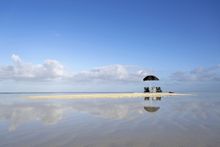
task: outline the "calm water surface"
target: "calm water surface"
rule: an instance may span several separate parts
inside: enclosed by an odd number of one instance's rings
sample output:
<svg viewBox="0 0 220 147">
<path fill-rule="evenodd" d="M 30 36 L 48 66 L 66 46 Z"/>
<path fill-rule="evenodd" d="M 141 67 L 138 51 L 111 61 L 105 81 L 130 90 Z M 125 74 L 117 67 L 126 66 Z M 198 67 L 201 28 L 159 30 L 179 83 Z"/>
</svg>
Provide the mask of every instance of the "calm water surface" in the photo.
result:
<svg viewBox="0 0 220 147">
<path fill-rule="evenodd" d="M 0 94 L 0 147 L 59 147 L 63 146 L 68 147 L 153 147 L 216 147 L 220 146 L 220 98 L 219 94 L 197 94 L 197 96 L 171 97 L 164 97 L 156 99 L 146 98 L 109 99 L 67 100 L 29 100 L 24 97 L 37 94 Z"/>
</svg>

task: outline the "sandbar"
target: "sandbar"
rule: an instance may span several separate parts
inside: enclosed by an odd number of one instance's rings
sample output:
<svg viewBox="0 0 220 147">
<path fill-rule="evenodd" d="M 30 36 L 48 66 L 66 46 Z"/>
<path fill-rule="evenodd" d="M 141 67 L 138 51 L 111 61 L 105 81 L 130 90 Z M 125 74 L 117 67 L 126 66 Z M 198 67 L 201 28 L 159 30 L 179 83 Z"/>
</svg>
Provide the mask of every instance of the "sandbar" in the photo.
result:
<svg viewBox="0 0 220 147">
<path fill-rule="evenodd" d="M 75 94 L 57 95 L 41 95 L 29 96 L 26 98 L 31 99 L 96 99 L 111 98 L 115 99 L 124 98 L 128 98 L 145 97 L 155 97 L 172 96 L 186 96 L 191 94 L 175 93 L 167 93 L 163 92 L 165 93 L 101 93 L 83 94 Z"/>
</svg>

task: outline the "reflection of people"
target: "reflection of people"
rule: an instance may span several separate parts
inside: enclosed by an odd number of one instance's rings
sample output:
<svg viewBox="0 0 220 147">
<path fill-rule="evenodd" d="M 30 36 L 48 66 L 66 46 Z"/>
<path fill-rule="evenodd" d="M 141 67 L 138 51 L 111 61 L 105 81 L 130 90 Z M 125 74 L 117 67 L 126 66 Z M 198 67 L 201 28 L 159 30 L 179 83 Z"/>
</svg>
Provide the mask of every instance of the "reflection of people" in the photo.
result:
<svg viewBox="0 0 220 147">
<path fill-rule="evenodd" d="M 161 98 L 162 97 L 145 97 L 144 100 L 151 100 L 149 99 L 155 100 L 159 100 L 160 102 Z"/>
<path fill-rule="evenodd" d="M 144 100 L 150 100 L 150 97 L 145 97 Z"/>
<path fill-rule="evenodd" d="M 156 97 L 156 100 L 161 100 L 161 97 Z"/>
</svg>

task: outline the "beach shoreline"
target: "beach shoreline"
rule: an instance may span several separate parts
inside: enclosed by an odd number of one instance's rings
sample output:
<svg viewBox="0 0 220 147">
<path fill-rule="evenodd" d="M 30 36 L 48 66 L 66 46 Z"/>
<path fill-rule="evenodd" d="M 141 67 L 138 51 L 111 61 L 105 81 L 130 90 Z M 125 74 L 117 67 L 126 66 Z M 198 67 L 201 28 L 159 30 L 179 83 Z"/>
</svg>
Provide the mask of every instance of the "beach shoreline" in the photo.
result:
<svg viewBox="0 0 220 147">
<path fill-rule="evenodd" d="M 47 95 L 29 96 L 25 98 L 32 99 L 95 99 L 114 98 L 112 99 L 127 98 L 144 97 L 156 97 L 173 96 L 187 96 L 192 94 L 176 93 L 98 93 L 96 94 L 76 94 L 58 95 Z"/>
</svg>

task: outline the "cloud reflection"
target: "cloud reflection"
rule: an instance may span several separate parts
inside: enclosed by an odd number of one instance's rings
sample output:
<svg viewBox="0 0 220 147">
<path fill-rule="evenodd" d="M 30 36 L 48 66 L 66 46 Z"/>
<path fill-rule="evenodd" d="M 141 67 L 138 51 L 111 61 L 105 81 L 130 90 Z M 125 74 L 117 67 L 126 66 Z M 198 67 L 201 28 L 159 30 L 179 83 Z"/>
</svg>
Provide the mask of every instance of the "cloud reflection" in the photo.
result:
<svg viewBox="0 0 220 147">
<path fill-rule="evenodd" d="M 173 118 L 177 118 L 181 119 L 186 117 L 183 116 L 191 114 L 191 119 L 196 119 L 194 122 L 198 119 L 207 119 L 211 115 L 219 115 L 220 113 L 219 109 L 215 109 L 219 103 L 205 103 L 198 101 L 185 101 L 174 105 L 173 101 L 163 98 L 164 99 L 158 98 L 153 99 L 151 98 L 145 100 L 125 100 L 121 101 L 109 100 L 102 100 L 98 101 L 94 100 L 86 101 L 67 101 L 64 103 L 54 102 L 56 103 L 47 103 L 49 102 L 41 103 L 34 102 L 28 103 L 21 103 L 5 104 L 0 102 L 0 122 L 5 121 L 9 124 L 8 131 L 14 131 L 18 127 L 22 125 L 35 122 L 39 122 L 45 125 L 49 125 L 58 123 L 62 119 L 64 119 L 64 114 L 68 113 L 69 115 L 66 117 L 71 117 L 71 120 L 77 119 L 77 114 L 84 115 L 84 114 L 105 119 L 118 120 L 129 121 L 141 118 L 150 117 L 153 115 L 147 115 L 151 112 L 157 113 L 157 116 L 167 116 L 162 120 L 173 120 Z M 163 112 L 159 107 L 163 105 Z M 216 116 L 212 118 L 220 118 Z M 215 113 L 209 113 L 213 111 Z M 167 112 L 170 115 L 166 115 Z"/>
<path fill-rule="evenodd" d="M 0 121 L 8 121 L 9 126 L 8 130 L 10 131 L 14 131 L 18 127 L 24 124 L 35 121 L 38 121 L 46 125 L 55 124 L 59 122 L 63 117 L 63 115 L 67 112 L 87 113 L 87 114 L 107 119 L 113 119 L 117 120 L 124 119 L 134 119 L 144 112 L 144 110 L 140 110 L 136 108 L 140 106 L 140 103 L 120 104 L 116 104 L 104 102 L 94 102 L 90 103 L 86 102 L 81 102 L 83 103 L 67 104 L 48 104 L 36 103 L 14 104 L 0 104 Z"/>
<path fill-rule="evenodd" d="M 0 120 L 4 120 L 9 121 L 9 131 L 13 131 L 14 130 L 19 126 L 28 122 L 33 121 L 39 121 L 44 123 L 45 124 L 53 124 L 57 123 L 57 121 L 61 119 L 64 111 L 66 109 L 60 106 L 52 105 L 46 105 L 26 104 L 20 104 L 6 105 L 0 104 Z"/>
</svg>

